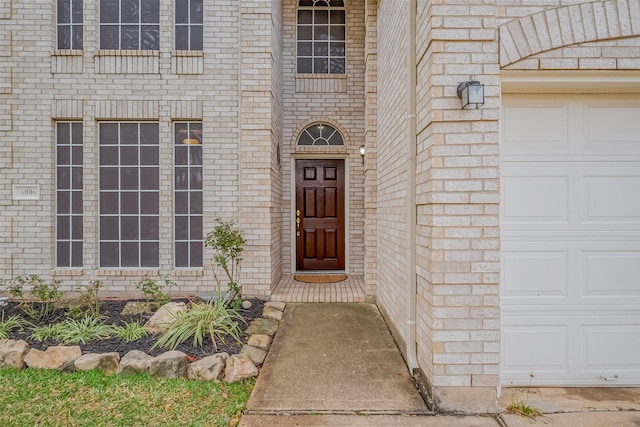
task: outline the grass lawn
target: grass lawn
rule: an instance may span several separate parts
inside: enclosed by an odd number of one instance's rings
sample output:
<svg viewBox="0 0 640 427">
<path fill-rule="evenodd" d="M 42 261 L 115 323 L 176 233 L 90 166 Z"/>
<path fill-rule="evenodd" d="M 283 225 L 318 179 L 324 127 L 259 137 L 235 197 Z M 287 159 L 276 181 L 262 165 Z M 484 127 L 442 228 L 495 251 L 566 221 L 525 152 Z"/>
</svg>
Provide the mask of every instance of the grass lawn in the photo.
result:
<svg viewBox="0 0 640 427">
<path fill-rule="evenodd" d="M 244 408 L 255 383 L 254 378 L 232 384 L 155 378 L 144 375 L 121 376 L 117 375 L 106 376 L 97 372 L 60 373 L 52 370 L 27 369 L 19 371 L 4 367 L 0 372 L 0 426 L 207 426 L 228 426 L 230 421 Z"/>
</svg>

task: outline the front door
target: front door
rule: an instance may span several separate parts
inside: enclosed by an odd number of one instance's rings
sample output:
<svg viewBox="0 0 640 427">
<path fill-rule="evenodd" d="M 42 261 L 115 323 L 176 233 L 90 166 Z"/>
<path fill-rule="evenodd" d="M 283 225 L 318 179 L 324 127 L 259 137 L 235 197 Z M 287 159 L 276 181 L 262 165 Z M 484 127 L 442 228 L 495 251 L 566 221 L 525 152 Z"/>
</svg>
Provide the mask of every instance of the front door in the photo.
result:
<svg viewBox="0 0 640 427">
<path fill-rule="evenodd" d="M 345 189 L 344 160 L 338 159 L 323 159 L 319 160 L 303 159 L 296 161 L 296 192 L 295 221 L 294 226 L 296 230 L 296 266 L 298 271 L 307 270 L 345 270 L 345 246 L 344 219 Z"/>
</svg>

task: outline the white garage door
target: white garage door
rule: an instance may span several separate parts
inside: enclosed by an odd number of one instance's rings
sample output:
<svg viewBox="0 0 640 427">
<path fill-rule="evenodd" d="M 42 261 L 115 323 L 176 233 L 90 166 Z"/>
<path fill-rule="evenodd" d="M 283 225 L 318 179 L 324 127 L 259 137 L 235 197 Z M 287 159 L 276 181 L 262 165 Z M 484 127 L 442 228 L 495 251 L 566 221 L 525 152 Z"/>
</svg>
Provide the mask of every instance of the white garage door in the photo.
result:
<svg viewBox="0 0 640 427">
<path fill-rule="evenodd" d="M 503 99 L 501 141 L 501 189 L 502 265 L 501 269 L 502 353 L 501 377 L 503 386 L 528 384 L 532 372 L 534 385 L 640 385 L 640 96 L 606 95 L 505 95 Z"/>
</svg>

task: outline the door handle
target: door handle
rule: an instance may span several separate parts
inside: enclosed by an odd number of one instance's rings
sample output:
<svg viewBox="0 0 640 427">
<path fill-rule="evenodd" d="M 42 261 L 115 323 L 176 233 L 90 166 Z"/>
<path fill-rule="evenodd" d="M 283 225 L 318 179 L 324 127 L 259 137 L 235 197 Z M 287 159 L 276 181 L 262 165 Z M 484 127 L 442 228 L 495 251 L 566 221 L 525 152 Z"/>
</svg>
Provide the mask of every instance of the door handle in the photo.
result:
<svg viewBox="0 0 640 427">
<path fill-rule="evenodd" d="M 296 230 L 297 228 L 296 236 L 299 237 L 300 235 L 300 221 L 301 223 L 300 214 L 300 210 L 296 210 Z"/>
</svg>

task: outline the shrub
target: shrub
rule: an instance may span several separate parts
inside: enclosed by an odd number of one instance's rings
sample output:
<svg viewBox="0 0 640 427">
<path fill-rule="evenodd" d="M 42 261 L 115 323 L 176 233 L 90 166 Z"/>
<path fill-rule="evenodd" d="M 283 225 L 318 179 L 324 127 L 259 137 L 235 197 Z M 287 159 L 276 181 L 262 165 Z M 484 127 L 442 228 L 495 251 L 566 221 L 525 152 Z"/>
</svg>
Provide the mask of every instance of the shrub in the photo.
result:
<svg viewBox="0 0 640 427">
<path fill-rule="evenodd" d="M 80 296 L 74 304 L 69 306 L 69 316 L 78 319 L 87 316 L 98 317 L 100 316 L 101 302 L 98 295 L 99 290 L 102 286 L 102 281 L 98 280 L 92 280 L 82 290 L 82 286 L 76 289 L 80 292 Z"/>
<path fill-rule="evenodd" d="M 177 284 L 172 281 L 168 275 L 161 276 L 163 283 L 161 283 L 157 280 L 145 275 L 140 282 L 139 282 L 134 286 L 142 293 L 145 300 L 148 304 L 154 303 L 158 307 L 163 305 L 170 301 L 170 289 Z M 165 293 L 165 288 L 168 293 Z"/>
<path fill-rule="evenodd" d="M 26 315 L 34 319 L 42 319 L 47 316 L 54 313 L 60 306 L 63 296 L 63 292 L 59 290 L 60 285 L 60 281 L 45 282 L 39 275 L 23 275 L 15 277 L 7 288 L 11 297 L 19 300 L 20 307 Z M 24 294 L 25 288 L 30 288 L 33 296 L 40 302 L 38 309 L 33 302 L 27 301 Z"/>
<path fill-rule="evenodd" d="M 225 274 L 227 278 L 228 296 L 228 301 L 232 301 L 237 298 L 241 297 L 240 273 L 241 252 L 243 253 L 245 241 L 241 232 L 235 226 L 233 222 L 225 222 L 217 218 L 214 228 L 207 236 L 204 242 L 205 247 L 211 247 L 214 252 L 213 261 Z M 214 274 L 220 288 L 220 279 L 214 267 Z"/>
<path fill-rule="evenodd" d="M 61 323 L 60 331 L 58 337 L 59 341 L 66 344 L 76 344 L 80 343 L 85 344 L 89 341 L 100 340 L 109 338 L 113 331 L 112 326 L 105 324 L 104 320 L 97 317 L 87 316 L 79 320 L 73 319 L 68 319 Z"/>
<path fill-rule="evenodd" d="M 18 316 L 13 315 L 8 317 L 5 321 L 3 310 L 0 320 L 0 339 L 7 339 L 9 332 L 16 330 L 20 331 L 29 323 L 24 320 Z"/>
<path fill-rule="evenodd" d="M 148 331 L 141 325 L 137 321 L 124 323 L 124 326 L 117 326 L 113 327 L 113 335 L 118 338 L 124 341 L 129 342 L 138 340 L 148 335 Z"/>
<path fill-rule="evenodd" d="M 61 332 L 61 328 L 63 327 L 63 323 L 55 323 L 47 325 L 34 327 L 30 336 L 31 339 L 41 342 L 47 339 L 53 339 L 57 341 L 60 341 L 59 337 Z"/>
<path fill-rule="evenodd" d="M 193 337 L 193 347 L 202 346 L 203 338 L 208 335 L 211 339 L 215 350 L 217 351 L 216 338 L 223 342 L 226 335 L 232 336 L 235 340 L 240 341 L 241 329 L 238 323 L 242 318 L 238 311 L 227 306 L 225 300 L 217 299 L 209 302 L 199 303 L 192 303 L 188 310 L 177 313 L 173 321 L 165 332 L 151 348 L 166 347 L 173 350 L 180 344 Z"/>
</svg>

